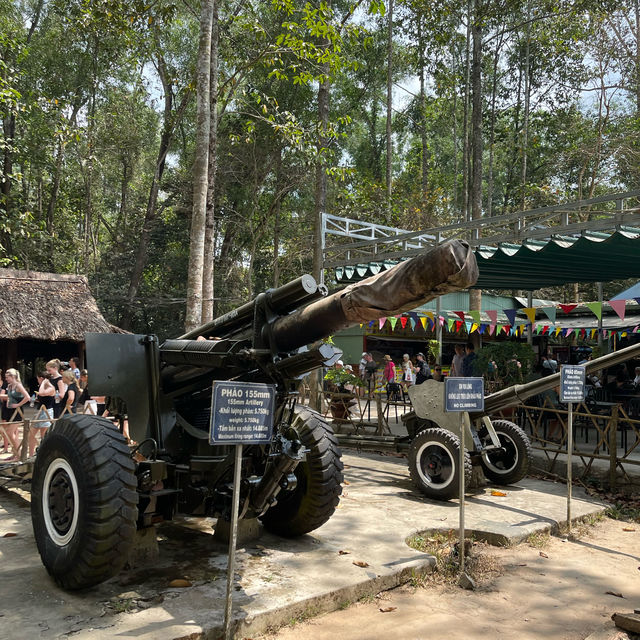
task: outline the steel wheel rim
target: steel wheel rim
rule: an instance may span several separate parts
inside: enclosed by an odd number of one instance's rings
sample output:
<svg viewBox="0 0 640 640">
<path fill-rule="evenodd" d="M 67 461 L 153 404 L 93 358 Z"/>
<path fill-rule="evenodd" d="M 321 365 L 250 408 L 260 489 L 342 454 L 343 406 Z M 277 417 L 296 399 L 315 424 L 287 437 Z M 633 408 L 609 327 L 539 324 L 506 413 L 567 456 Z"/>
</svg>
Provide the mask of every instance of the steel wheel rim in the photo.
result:
<svg viewBox="0 0 640 640">
<path fill-rule="evenodd" d="M 505 453 L 495 454 L 494 452 L 482 452 L 482 458 L 487 468 L 495 473 L 502 474 L 506 474 L 515 469 L 519 461 L 519 453 L 515 441 L 507 434 L 503 432 L 496 432 L 501 444 L 505 449 Z M 501 462 L 508 458 L 514 461 L 508 468 L 497 466 L 491 459 L 492 453 L 496 459 L 495 462 Z"/>
<path fill-rule="evenodd" d="M 74 472 L 67 460 L 57 457 L 48 467 L 44 479 L 42 493 L 42 510 L 46 529 L 49 536 L 54 543 L 59 546 L 65 546 L 73 537 L 77 529 L 78 519 L 79 494 L 77 481 Z"/>
<path fill-rule="evenodd" d="M 454 479 L 455 473 L 455 461 L 450 451 L 440 442 L 432 440 L 422 444 L 418 450 L 416 458 L 417 462 L 416 467 L 418 473 L 425 485 L 437 490 L 442 490 L 449 486 Z M 438 480 L 438 479 L 444 476 L 444 479 Z"/>
</svg>

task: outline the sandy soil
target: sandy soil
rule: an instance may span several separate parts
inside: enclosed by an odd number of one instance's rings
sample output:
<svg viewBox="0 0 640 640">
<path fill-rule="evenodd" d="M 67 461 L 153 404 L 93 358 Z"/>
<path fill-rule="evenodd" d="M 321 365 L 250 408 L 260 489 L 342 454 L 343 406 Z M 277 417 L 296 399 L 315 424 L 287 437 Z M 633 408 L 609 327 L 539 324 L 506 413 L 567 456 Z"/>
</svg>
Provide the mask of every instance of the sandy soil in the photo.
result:
<svg viewBox="0 0 640 640">
<path fill-rule="evenodd" d="M 607 519 L 590 526 L 583 526 L 576 531 L 580 539 L 567 541 L 554 537 L 535 541 L 538 546 L 525 543 L 510 549 L 489 548 L 481 552 L 491 554 L 501 575 L 494 575 L 474 591 L 467 591 L 455 586 L 436 584 L 430 579 L 425 586 L 407 586 L 381 594 L 370 602 L 346 603 L 343 610 L 305 621 L 294 623 L 265 638 L 283 640 L 370 640 L 396 638 L 411 640 L 426 639 L 467 640 L 477 638 L 531 640 L 578 640 L 611 625 L 610 618 L 614 612 L 631 612 L 640 606 L 640 525 Z M 609 591 L 623 596 L 610 595 Z"/>
</svg>

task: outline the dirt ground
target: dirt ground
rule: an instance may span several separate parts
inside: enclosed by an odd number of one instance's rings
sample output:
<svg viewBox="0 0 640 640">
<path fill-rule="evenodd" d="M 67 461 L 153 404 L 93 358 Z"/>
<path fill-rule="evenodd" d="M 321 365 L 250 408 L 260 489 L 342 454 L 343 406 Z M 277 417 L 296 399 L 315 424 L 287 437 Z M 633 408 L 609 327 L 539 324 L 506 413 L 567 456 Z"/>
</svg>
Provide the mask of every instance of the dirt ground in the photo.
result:
<svg viewBox="0 0 640 640">
<path fill-rule="evenodd" d="M 592 525 L 582 525 L 573 531 L 577 539 L 569 540 L 541 535 L 513 548 L 495 548 L 475 545 L 471 553 L 483 555 L 485 573 L 474 592 L 449 584 L 442 584 L 439 577 L 429 577 L 421 584 L 408 585 L 359 603 L 345 603 L 342 610 L 304 621 L 291 621 L 289 626 L 262 638 L 266 640 L 370 640 L 396 638 L 411 640 L 442 638 L 449 640 L 467 640 L 477 638 L 490 638 L 526 640 L 580 640 L 607 627 L 612 630 L 606 638 L 629 638 L 626 634 L 616 634 L 609 619 L 614 612 L 631 612 L 640 607 L 640 525 L 606 518 Z"/>
</svg>

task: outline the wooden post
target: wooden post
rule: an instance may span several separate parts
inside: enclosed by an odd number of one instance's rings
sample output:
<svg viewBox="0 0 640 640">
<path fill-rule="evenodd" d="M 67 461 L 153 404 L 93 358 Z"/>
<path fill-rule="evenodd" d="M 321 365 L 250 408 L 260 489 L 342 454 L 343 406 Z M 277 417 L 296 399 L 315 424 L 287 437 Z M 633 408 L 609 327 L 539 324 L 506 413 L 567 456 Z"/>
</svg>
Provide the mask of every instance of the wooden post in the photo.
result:
<svg viewBox="0 0 640 640">
<path fill-rule="evenodd" d="M 618 405 L 612 407 L 611 418 L 609 424 L 609 457 L 610 461 L 609 470 L 609 484 L 611 489 L 615 488 L 616 482 L 617 452 L 617 437 L 618 415 Z"/>
<path fill-rule="evenodd" d="M 21 447 L 20 452 L 20 461 L 25 462 L 27 458 L 29 446 L 29 441 L 30 421 L 23 418 L 23 435 Z"/>
</svg>

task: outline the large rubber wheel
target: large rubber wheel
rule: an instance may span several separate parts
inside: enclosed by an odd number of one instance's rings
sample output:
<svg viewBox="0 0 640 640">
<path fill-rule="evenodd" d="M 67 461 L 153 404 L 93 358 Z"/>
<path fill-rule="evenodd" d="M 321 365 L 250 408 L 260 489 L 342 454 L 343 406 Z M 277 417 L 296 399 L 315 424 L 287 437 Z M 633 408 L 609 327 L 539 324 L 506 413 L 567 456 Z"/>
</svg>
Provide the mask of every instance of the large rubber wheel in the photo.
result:
<svg viewBox="0 0 640 640">
<path fill-rule="evenodd" d="M 43 564 L 59 586 L 70 590 L 81 589 L 95 585 L 115 575 L 125 562 L 136 532 L 137 500 L 135 466 L 124 438 L 108 420 L 91 415 L 75 415 L 60 418 L 43 440 L 38 450 L 32 481 L 31 512 L 35 539 Z"/>
<path fill-rule="evenodd" d="M 411 444 L 409 452 L 409 465 L 410 475 L 415 485 L 428 497 L 439 500 L 448 500 L 459 496 L 460 468 L 459 460 L 460 452 L 460 439 L 448 430 L 437 428 L 431 428 L 423 431 L 415 438 Z M 472 469 L 470 454 L 465 449 L 464 462 L 465 484 L 468 485 L 471 479 Z"/>
<path fill-rule="evenodd" d="M 492 421 L 494 428 L 502 446 L 503 451 L 493 451 L 483 452 L 481 456 L 481 464 L 486 478 L 497 484 L 503 485 L 515 483 L 527 475 L 532 461 L 532 450 L 530 440 L 520 427 L 510 421 L 501 419 Z"/>
<path fill-rule="evenodd" d="M 266 529 L 273 533 L 287 537 L 303 535 L 318 528 L 328 521 L 333 514 L 339 502 L 339 497 L 342 492 L 343 472 L 343 465 L 337 440 L 331 428 L 317 412 L 307 408 L 299 408 L 292 424 L 298 432 L 302 443 L 309 450 L 304 461 L 296 466 L 297 487 L 291 491 L 281 491 L 277 497 L 277 503 L 266 511 L 261 519 Z"/>
</svg>

